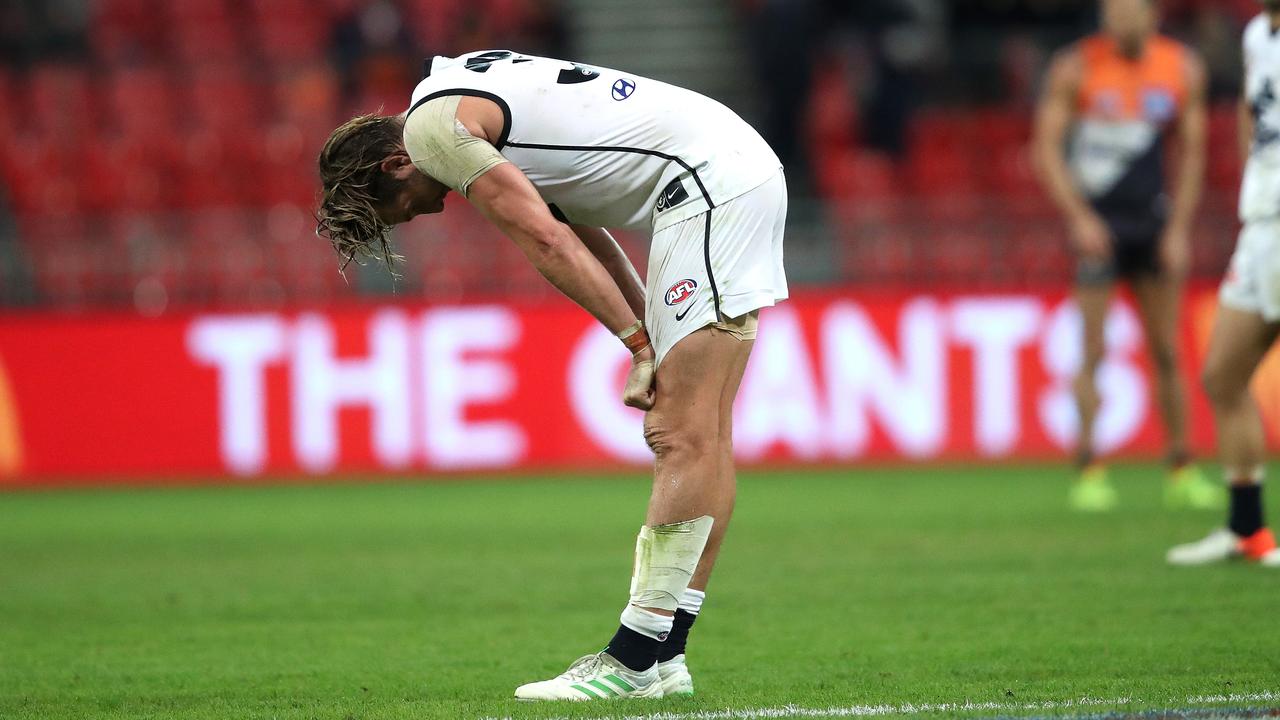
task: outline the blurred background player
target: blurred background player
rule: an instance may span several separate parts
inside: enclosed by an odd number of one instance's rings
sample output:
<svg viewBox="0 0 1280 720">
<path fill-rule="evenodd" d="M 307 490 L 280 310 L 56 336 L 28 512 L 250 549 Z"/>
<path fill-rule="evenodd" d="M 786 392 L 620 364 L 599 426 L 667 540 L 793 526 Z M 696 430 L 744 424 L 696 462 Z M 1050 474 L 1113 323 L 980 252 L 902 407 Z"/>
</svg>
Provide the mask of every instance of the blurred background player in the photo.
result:
<svg viewBox="0 0 1280 720">
<path fill-rule="evenodd" d="M 1257 405 L 1249 390 L 1251 379 L 1280 332 L 1280 112 L 1276 94 L 1280 81 L 1280 0 L 1265 0 L 1265 11 L 1249 23 L 1244 34 L 1245 88 L 1239 106 L 1240 152 L 1247 162 L 1240 194 L 1240 218 L 1244 225 L 1220 294 L 1220 304 L 1214 323 L 1203 379 L 1214 413 L 1221 458 L 1231 494 L 1227 525 L 1200 541 L 1171 548 L 1167 558 L 1170 563 L 1182 565 L 1202 564 L 1243 557 L 1270 567 L 1280 567 L 1280 555 L 1272 532 L 1265 524 L 1261 503 L 1266 437 Z"/>
<path fill-rule="evenodd" d="M 1067 221 L 1078 260 L 1076 295 L 1083 320 L 1083 360 L 1073 388 L 1080 420 L 1076 461 L 1080 473 L 1068 497 L 1073 508 L 1088 511 L 1110 510 L 1118 502 L 1094 448 L 1094 430 L 1100 404 L 1095 378 L 1106 353 L 1106 321 L 1117 279 L 1128 281 L 1136 298 L 1155 369 L 1159 407 L 1168 439 L 1169 474 L 1164 497 L 1169 507 L 1220 507 L 1222 491 L 1204 478 L 1190 461 L 1186 396 L 1178 347 L 1179 310 L 1190 258 L 1191 227 L 1202 190 L 1206 139 L 1206 74 L 1194 51 L 1158 33 L 1155 0 L 1102 0 L 1102 32 L 1086 38 L 1058 54 L 1049 68 L 1045 91 L 1037 113 L 1034 145 L 1043 184 Z M 1165 196 L 1165 138 L 1176 132 L 1178 166 L 1171 204 Z"/>
</svg>

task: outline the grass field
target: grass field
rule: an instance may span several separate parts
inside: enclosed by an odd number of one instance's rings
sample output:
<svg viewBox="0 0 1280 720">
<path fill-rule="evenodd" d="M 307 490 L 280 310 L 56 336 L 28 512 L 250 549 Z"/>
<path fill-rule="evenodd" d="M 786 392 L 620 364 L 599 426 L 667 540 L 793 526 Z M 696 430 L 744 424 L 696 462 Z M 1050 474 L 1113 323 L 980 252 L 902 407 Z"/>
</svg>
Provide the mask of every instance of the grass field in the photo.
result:
<svg viewBox="0 0 1280 720">
<path fill-rule="evenodd" d="M 648 487 L 643 477 L 533 479 L 435 484 L 385 484 L 0 493 L 0 718 L 585 718 L 668 713 L 671 718 L 736 718 L 760 708 L 843 708 L 847 716 L 874 712 L 961 716 L 1055 715 L 1210 706 L 1280 706 L 1280 574 L 1238 564 L 1199 569 L 1168 569 L 1161 560 L 1168 544 L 1197 537 L 1222 521 L 1216 513 L 1166 513 L 1159 505 L 1158 468 L 1131 465 L 1115 471 L 1124 503 L 1119 513 L 1095 518 L 1064 510 L 1064 470 L 1050 467 L 857 469 L 845 472 L 769 473 L 743 476 L 734 528 L 690 645 L 697 698 L 601 705 L 526 705 L 508 699 L 517 683 L 549 676 L 607 641 L 626 596 L 630 555 Z"/>
</svg>

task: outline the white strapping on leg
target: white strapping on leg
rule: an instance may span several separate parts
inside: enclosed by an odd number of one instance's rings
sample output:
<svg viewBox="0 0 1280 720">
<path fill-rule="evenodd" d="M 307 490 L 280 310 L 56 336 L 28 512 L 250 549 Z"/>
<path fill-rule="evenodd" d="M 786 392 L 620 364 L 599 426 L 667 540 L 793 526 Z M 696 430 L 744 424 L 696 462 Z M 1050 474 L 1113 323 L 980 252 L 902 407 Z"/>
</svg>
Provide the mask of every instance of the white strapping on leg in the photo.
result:
<svg viewBox="0 0 1280 720">
<path fill-rule="evenodd" d="M 642 526 L 637 540 L 636 555 L 629 602 L 638 607 L 660 609 L 675 613 L 696 568 L 714 523 L 712 516 L 703 516 L 692 520 L 650 527 Z"/>
</svg>

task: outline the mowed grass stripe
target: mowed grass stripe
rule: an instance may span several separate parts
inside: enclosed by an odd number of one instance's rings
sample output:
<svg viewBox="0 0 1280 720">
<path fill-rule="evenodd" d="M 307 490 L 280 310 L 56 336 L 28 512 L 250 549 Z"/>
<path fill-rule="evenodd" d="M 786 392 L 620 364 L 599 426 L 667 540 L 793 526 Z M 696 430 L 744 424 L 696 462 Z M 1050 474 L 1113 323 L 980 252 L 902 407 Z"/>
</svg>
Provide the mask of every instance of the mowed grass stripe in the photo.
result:
<svg viewBox="0 0 1280 720">
<path fill-rule="evenodd" d="M 1162 562 L 1167 546 L 1201 536 L 1224 521 L 1220 513 L 1166 512 L 1160 505 L 1164 468 L 1153 464 L 1114 468 L 1122 506 L 1109 515 L 1080 516 L 1065 508 L 1066 466 L 916 467 L 743 474 L 735 518 L 700 618 L 690 635 L 688 662 L 699 694 L 652 703 L 517 704 L 515 686 L 556 676 L 573 660 L 607 642 L 626 597 L 635 539 L 652 479 L 640 475 L 457 482 L 0 493 L 0 716 L 6 720 L 123 719 L 423 720 L 491 717 L 552 718 L 780 707 L 836 708 L 1038 701 L 1059 698 L 1165 698 L 1272 691 L 1280 674 L 1280 642 L 1274 621 L 1280 574 L 1244 564 L 1171 569 Z M 960 718 L 995 711 L 954 711 Z"/>
</svg>

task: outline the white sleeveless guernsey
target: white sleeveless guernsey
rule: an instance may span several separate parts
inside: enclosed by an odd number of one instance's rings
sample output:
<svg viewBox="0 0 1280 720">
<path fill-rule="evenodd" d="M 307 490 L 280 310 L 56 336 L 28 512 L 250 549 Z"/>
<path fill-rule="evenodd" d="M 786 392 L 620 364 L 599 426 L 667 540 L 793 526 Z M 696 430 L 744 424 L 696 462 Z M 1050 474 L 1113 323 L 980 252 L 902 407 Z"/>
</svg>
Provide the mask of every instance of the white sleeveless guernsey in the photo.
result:
<svg viewBox="0 0 1280 720">
<path fill-rule="evenodd" d="M 504 112 L 504 128 L 495 145 L 502 155 L 525 173 L 558 218 L 580 224 L 654 232 L 713 208 L 760 186 L 777 174 L 781 164 L 772 150 L 752 127 L 718 101 L 676 86 L 624 72 L 500 50 L 474 52 L 456 58 L 436 57 L 429 63 L 428 74 L 414 89 L 408 114 L 430 99 L 449 95 L 478 96 L 493 100 Z"/>
</svg>

